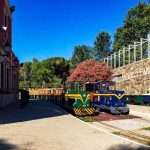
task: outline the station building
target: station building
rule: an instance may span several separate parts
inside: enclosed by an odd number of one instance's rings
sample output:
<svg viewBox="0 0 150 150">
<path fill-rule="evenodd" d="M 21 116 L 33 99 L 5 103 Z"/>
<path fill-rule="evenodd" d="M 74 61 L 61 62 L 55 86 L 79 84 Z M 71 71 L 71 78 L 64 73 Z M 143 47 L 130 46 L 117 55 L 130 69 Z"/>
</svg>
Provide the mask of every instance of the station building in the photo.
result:
<svg viewBox="0 0 150 150">
<path fill-rule="evenodd" d="M 18 59 L 15 55 L 12 49 L 12 13 L 14 12 L 15 8 L 16 7 L 11 6 L 8 0 L 0 0 L 0 107 L 3 107 L 17 100 L 18 86 L 18 77 L 19 63 Z"/>
</svg>

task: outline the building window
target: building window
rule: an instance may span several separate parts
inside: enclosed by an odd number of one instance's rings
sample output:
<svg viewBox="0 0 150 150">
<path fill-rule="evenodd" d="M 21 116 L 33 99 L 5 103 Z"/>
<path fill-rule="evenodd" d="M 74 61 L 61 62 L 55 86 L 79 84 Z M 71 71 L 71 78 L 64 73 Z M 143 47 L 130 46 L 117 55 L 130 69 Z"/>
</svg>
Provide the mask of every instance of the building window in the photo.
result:
<svg viewBox="0 0 150 150">
<path fill-rule="evenodd" d="M 8 24 L 7 17 L 8 16 L 4 16 L 3 26 L 7 27 Z"/>
<path fill-rule="evenodd" d="M 0 90 L 1 88 L 1 81 L 2 83 L 1 78 L 2 74 L 1 67 L 1 62 L 0 65 Z"/>
</svg>

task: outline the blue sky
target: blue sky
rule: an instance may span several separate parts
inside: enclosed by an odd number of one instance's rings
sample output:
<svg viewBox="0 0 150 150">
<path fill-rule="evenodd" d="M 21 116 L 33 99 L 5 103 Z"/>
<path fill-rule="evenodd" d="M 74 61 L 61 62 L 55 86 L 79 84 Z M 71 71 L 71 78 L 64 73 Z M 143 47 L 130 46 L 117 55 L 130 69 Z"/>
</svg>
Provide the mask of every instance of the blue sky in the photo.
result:
<svg viewBox="0 0 150 150">
<path fill-rule="evenodd" d="M 32 58 L 44 59 L 48 57 L 58 56 L 62 56 L 66 58 L 70 58 L 73 52 L 74 46 L 81 44 L 92 46 L 96 37 L 99 32 L 104 31 L 108 32 L 113 36 L 117 28 L 121 26 L 126 15 L 129 9 L 133 7 L 137 4 L 139 0 L 41 0 L 11 0 L 11 3 L 16 6 L 16 10 L 13 15 L 13 48 L 16 54 L 21 62 L 26 61 L 32 60 Z"/>
</svg>

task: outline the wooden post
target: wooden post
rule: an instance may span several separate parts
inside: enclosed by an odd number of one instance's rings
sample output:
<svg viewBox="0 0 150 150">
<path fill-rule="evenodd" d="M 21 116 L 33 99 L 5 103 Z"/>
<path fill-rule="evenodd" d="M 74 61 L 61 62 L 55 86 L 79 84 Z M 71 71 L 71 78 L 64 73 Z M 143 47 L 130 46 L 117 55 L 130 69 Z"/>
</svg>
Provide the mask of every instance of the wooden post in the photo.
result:
<svg viewBox="0 0 150 150">
<path fill-rule="evenodd" d="M 128 51 L 128 64 L 132 63 L 131 62 L 131 55 L 130 57 L 131 53 L 131 46 L 129 44 Z"/>
<path fill-rule="evenodd" d="M 150 31 L 147 37 L 148 37 L 148 58 L 150 58 Z"/>
<path fill-rule="evenodd" d="M 123 48 L 123 67 L 125 64 L 125 48 Z"/>
<path fill-rule="evenodd" d="M 116 68 L 116 52 L 114 52 L 114 68 Z"/>
<path fill-rule="evenodd" d="M 143 57 L 143 39 L 141 37 L 140 42 L 140 56 L 141 54 L 140 58 L 142 61 Z"/>
<path fill-rule="evenodd" d="M 109 55 L 107 58 L 107 66 L 109 66 Z"/>
<path fill-rule="evenodd" d="M 119 61 L 119 68 L 120 66 L 120 51 L 119 49 L 118 55 L 119 59 L 118 57 Z"/>
<path fill-rule="evenodd" d="M 134 62 L 136 62 L 136 42 L 134 42 Z"/>
<path fill-rule="evenodd" d="M 112 58 L 113 58 L 111 53 L 110 60 L 110 65 L 112 69 L 113 67 L 113 62 Z"/>
<path fill-rule="evenodd" d="M 106 58 L 103 59 L 104 63 L 105 63 Z"/>
</svg>

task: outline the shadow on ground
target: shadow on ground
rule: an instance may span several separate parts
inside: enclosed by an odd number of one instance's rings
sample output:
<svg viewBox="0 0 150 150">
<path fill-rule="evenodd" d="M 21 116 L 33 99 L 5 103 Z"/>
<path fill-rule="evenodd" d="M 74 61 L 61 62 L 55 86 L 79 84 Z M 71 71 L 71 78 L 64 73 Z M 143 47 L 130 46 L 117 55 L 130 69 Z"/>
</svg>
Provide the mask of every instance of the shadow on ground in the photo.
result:
<svg viewBox="0 0 150 150">
<path fill-rule="evenodd" d="M 121 145 L 114 146 L 108 149 L 109 150 L 150 150 L 150 147 L 139 146 L 135 148 L 136 147 L 131 147 L 130 145 L 126 145 L 120 144 Z"/>
<path fill-rule="evenodd" d="M 1 139 L 0 140 L 0 150 L 19 150 L 17 146 L 9 143 L 5 140 Z"/>
<path fill-rule="evenodd" d="M 6 124 L 10 123 L 21 122 L 33 120 L 45 118 L 61 116 L 62 115 L 67 115 L 68 113 L 59 107 L 53 104 L 48 101 L 45 101 L 40 100 L 36 101 L 30 101 L 28 105 L 25 107 L 21 109 L 20 107 L 19 109 L 19 105 L 16 105 L 10 106 L 4 109 L 0 110 L 0 124 Z"/>
</svg>

